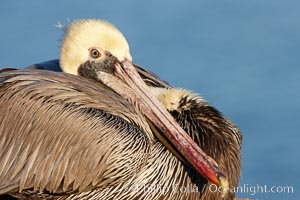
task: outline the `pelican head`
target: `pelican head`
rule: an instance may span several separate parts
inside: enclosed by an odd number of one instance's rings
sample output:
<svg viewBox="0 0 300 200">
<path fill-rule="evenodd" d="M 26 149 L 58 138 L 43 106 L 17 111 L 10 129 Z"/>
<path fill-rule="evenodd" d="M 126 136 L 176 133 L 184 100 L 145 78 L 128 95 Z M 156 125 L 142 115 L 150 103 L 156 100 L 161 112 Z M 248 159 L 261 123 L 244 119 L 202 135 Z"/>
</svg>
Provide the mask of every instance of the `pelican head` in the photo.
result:
<svg viewBox="0 0 300 200">
<path fill-rule="evenodd" d="M 61 67 L 64 72 L 72 74 L 77 75 L 77 69 L 79 65 L 86 61 L 86 60 L 89 55 L 89 49 L 94 48 L 101 48 L 101 49 L 109 52 L 120 61 L 129 60 L 127 61 L 132 61 L 132 57 L 130 51 L 127 41 L 123 35 L 115 26 L 108 22 L 103 20 L 95 19 L 90 19 L 86 20 L 78 20 L 71 23 L 67 30 L 61 46 L 60 63 Z"/>
<path fill-rule="evenodd" d="M 178 151 L 180 157 L 186 162 L 193 166 L 202 176 L 216 184 L 226 188 L 228 184 L 227 180 L 219 169 L 216 162 L 202 151 L 200 148 L 178 124 L 166 109 L 152 93 L 150 89 L 140 77 L 132 63 L 132 59 L 130 54 L 128 45 L 122 33 L 109 23 L 101 20 L 78 20 L 69 26 L 62 44 L 61 57 L 61 66 L 64 72 L 82 76 L 97 82 L 100 82 L 129 101 L 139 109 L 149 123 L 154 133 L 157 127 L 165 138 L 163 143 L 170 149 L 169 147 L 174 148 Z M 172 145 L 166 145 L 168 143 Z"/>
</svg>

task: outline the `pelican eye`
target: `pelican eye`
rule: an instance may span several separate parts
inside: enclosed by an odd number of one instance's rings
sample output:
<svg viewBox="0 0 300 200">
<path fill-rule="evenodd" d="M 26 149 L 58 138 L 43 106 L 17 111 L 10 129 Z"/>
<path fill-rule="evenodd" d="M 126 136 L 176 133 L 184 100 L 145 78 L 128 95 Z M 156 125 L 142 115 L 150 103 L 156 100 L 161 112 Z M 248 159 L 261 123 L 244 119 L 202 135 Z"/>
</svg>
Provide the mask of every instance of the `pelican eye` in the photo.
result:
<svg viewBox="0 0 300 200">
<path fill-rule="evenodd" d="M 92 58 L 96 58 L 95 59 L 100 57 L 101 56 L 100 52 L 96 49 L 91 49 L 90 51 L 90 55 Z"/>
</svg>

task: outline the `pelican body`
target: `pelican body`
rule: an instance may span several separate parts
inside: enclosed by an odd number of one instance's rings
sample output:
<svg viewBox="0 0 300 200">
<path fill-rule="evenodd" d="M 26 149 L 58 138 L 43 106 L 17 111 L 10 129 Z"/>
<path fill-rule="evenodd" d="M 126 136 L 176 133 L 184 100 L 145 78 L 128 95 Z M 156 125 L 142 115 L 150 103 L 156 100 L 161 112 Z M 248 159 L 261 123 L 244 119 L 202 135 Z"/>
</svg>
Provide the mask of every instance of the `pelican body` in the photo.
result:
<svg viewBox="0 0 300 200">
<path fill-rule="evenodd" d="M 0 196 L 21 199 L 92 199 L 234 199 L 234 193 L 221 190 L 214 192 L 210 191 L 211 186 L 236 187 L 240 176 L 241 154 L 241 135 L 239 129 L 214 108 L 206 103 L 201 97 L 186 90 L 173 88 L 153 74 L 137 66 L 132 65 L 128 45 L 122 39 L 123 35 L 106 22 L 97 21 L 80 21 L 70 26 L 62 46 L 60 66 L 56 61 L 36 65 L 25 70 L 13 70 L 0 73 L 0 164 Z M 86 40 L 82 43 L 81 38 L 88 38 L 75 35 L 72 30 L 84 29 L 91 34 L 103 29 L 103 23 L 110 33 L 121 39 L 121 47 L 102 38 L 99 44 L 93 40 L 96 36 L 91 35 L 90 40 Z M 68 73 L 54 72 L 32 68 L 60 70 Z M 183 140 L 177 141 L 176 137 L 183 135 Z M 95 29 L 89 30 L 91 24 Z"/>
</svg>

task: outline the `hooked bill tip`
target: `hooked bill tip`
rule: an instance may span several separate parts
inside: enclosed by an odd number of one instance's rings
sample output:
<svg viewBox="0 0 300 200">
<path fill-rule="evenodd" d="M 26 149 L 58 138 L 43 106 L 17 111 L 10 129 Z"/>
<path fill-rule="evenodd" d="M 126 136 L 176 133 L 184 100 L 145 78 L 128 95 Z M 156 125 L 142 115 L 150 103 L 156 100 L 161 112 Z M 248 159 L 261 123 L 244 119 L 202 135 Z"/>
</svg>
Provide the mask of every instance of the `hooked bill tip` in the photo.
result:
<svg viewBox="0 0 300 200">
<path fill-rule="evenodd" d="M 221 189 L 221 194 L 223 199 L 225 197 L 229 190 L 229 185 L 228 181 L 225 177 L 225 176 L 222 175 L 218 177 L 219 181 L 219 185 Z"/>
</svg>

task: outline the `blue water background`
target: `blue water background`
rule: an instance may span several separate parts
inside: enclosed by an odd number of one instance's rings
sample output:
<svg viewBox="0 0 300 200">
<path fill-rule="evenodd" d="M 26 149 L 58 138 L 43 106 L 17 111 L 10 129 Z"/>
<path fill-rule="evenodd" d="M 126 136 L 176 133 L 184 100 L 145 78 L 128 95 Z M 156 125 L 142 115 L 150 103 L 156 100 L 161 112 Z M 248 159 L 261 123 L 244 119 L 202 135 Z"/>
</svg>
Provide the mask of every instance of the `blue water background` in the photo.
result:
<svg viewBox="0 0 300 200">
<path fill-rule="evenodd" d="M 23 67 L 38 62 L 58 58 L 61 33 L 54 25 L 59 21 L 64 24 L 71 20 L 82 18 L 103 18 L 115 24 L 126 36 L 130 45 L 132 54 L 135 62 L 158 74 L 162 78 L 177 87 L 187 88 L 200 94 L 239 126 L 244 136 L 242 153 L 243 157 L 243 165 L 241 185 L 246 185 L 249 191 L 239 193 L 238 197 L 247 197 L 253 199 L 300 199 L 300 161 L 299 151 L 300 133 L 299 129 L 300 119 L 300 1 L 292 0 L 253 0 L 249 1 L 233 0 L 214 1 L 210 0 L 178 1 L 174 0 L 150 1 L 133 0 L 123 1 L 112 0 L 108 1 L 91 0 L 87 1 L 76 0 L 68 1 L 35 1 L 31 0 L 23 1 L 15 1 L 3 0 L 0 4 L 0 67 Z M 254 195 L 254 190 L 257 184 L 268 187 L 277 186 L 293 186 L 293 192 L 267 193 L 259 191 Z"/>
</svg>

